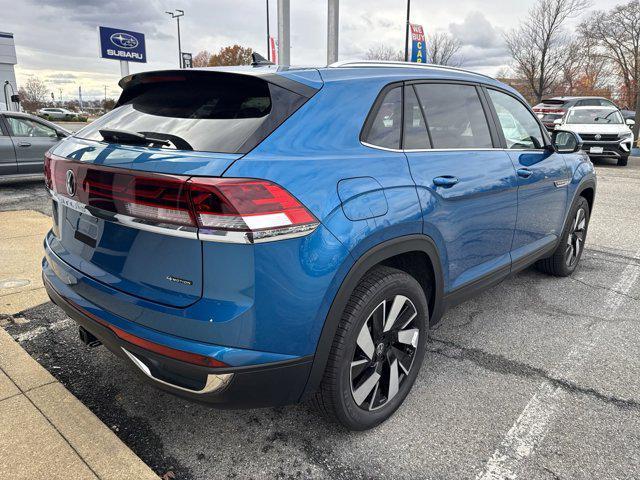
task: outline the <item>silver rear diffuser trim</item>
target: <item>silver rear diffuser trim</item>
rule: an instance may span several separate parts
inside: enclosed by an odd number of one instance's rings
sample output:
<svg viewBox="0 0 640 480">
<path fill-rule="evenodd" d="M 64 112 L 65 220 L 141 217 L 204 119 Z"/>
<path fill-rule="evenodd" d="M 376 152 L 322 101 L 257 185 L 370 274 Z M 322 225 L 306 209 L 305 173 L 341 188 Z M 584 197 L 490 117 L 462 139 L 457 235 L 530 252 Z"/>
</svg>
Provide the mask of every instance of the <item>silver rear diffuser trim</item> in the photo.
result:
<svg viewBox="0 0 640 480">
<path fill-rule="evenodd" d="M 149 378 L 158 383 L 172 388 L 194 394 L 204 394 L 211 393 L 224 388 L 229 384 L 234 374 L 233 373 L 221 374 L 211 374 L 207 375 L 205 386 L 199 390 L 190 389 L 176 385 L 154 377 L 149 368 L 144 362 L 132 353 L 121 347 L 123 351 L 136 367 L 141 371 Z"/>
</svg>

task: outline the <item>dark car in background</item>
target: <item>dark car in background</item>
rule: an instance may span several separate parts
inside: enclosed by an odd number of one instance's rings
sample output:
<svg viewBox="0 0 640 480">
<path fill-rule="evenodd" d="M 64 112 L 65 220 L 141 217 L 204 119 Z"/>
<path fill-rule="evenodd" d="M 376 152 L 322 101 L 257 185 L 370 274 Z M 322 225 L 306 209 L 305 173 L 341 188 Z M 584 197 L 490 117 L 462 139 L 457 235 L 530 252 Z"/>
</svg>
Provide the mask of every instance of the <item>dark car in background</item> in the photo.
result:
<svg viewBox="0 0 640 480">
<path fill-rule="evenodd" d="M 0 111 L 0 178 L 10 175 L 31 175 L 43 172 L 44 154 L 62 138 L 68 136 L 70 132 L 50 122 L 25 113 L 5 111 Z"/>
<path fill-rule="evenodd" d="M 603 97 L 569 96 L 561 96 L 541 100 L 543 101 L 532 108 L 537 115 L 548 130 L 553 130 L 555 127 L 554 121 L 562 118 L 571 107 L 593 106 L 596 107 L 613 107 L 618 108 L 612 101 Z"/>
</svg>

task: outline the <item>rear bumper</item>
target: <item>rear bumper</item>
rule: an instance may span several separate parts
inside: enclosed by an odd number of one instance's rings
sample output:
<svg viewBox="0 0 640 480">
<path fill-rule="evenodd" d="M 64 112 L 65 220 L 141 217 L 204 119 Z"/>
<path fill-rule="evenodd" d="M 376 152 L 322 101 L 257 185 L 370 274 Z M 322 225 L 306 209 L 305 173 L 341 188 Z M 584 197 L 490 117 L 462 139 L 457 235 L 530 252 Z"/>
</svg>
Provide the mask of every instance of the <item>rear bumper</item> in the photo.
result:
<svg viewBox="0 0 640 480">
<path fill-rule="evenodd" d="M 213 368 L 196 365 L 164 356 L 140 347 L 121 338 L 110 328 L 108 322 L 97 321 L 97 315 L 91 314 L 81 306 L 63 293 L 64 283 L 57 284 L 45 259 L 43 266 L 43 281 L 48 294 L 52 301 L 66 312 L 68 316 L 93 335 L 114 354 L 128 362 L 144 381 L 160 389 L 191 400 L 210 404 L 222 408 L 252 408 L 284 405 L 298 402 L 308 379 L 313 360 L 312 356 L 296 358 L 284 361 L 237 367 L 219 367 Z"/>
</svg>

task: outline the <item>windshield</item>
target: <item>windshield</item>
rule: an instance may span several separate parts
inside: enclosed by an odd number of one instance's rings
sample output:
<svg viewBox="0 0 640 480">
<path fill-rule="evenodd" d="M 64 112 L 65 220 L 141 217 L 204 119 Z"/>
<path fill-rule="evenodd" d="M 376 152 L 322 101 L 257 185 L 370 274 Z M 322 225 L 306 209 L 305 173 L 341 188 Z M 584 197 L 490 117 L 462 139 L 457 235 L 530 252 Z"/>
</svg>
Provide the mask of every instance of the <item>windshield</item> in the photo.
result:
<svg viewBox="0 0 640 480">
<path fill-rule="evenodd" d="M 601 108 L 597 109 L 573 109 L 569 111 L 566 123 L 569 124 L 622 124 L 623 120 L 618 110 L 610 109 L 604 109 Z"/>
</svg>

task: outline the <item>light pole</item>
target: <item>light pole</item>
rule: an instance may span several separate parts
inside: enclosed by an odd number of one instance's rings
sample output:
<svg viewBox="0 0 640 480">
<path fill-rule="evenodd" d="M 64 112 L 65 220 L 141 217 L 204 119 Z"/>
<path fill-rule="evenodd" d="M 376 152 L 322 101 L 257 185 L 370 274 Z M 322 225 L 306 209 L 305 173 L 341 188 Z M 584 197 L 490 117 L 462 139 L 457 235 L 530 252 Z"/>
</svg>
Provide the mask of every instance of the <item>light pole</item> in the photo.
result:
<svg viewBox="0 0 640 480">
<path fill-rule="evenodd" d="M 177 22 L 178 42 L 179 65 L 179 69 L 183 67 L 182 60 L 181 44 L 180 27 L 180 17 L 184 16 L 184 11 L 177 9 L 173 12 L 169 11 L 164 12 L 171 16 L 171 18 L 175 18 Z"/>
<path fill-rule="evenodd" d="M 328 0 L 328 15 L 327 38 L 327 64 L 329 65 L 338 61 L 339 41 L 339 0 Z"/>
<path fill-rule="evenodd" d="M 404 58 L 405 56 L 405 61 L 408 62 L 409 60 L 409 40 L 410 18 L 410 0 L 407 0 L 407 10 L 406 21 L 405 42 L 405 52 Z"/>
<path fill-rule="evenodd" d="M 278 63 L 281 65 L 290 66 L 290 0 L 278 0 L 277 4 L 278 8 L 277 10 L 278 28 Z"/>
<path fill-rule="evenodd" d="M 270 40 L 269 7 L 269 0 L 266 0 L 266 22 L 267 44 L 267 58 L 270 62 L 271 60 L 271 54 L 270 50 L 271 50 Z"/>
</svg>

